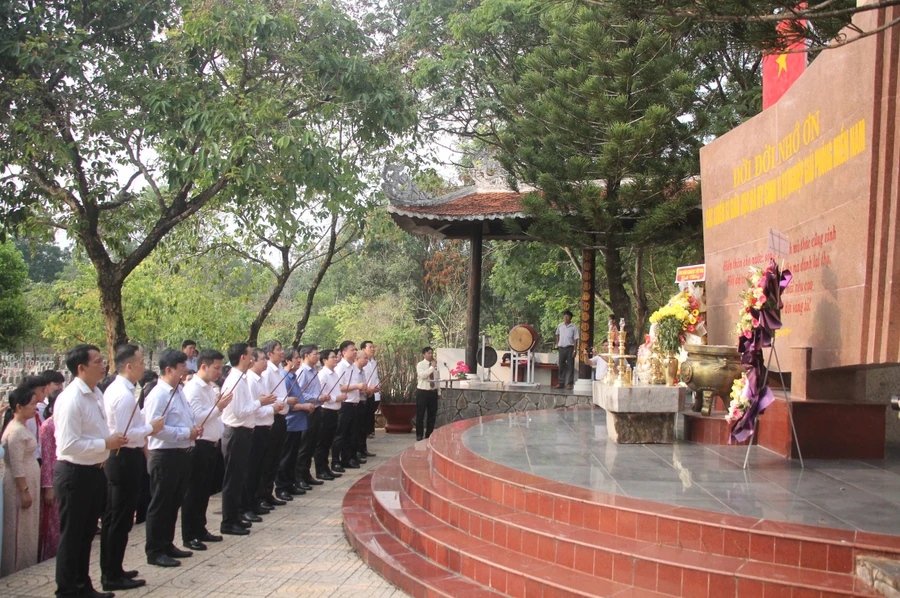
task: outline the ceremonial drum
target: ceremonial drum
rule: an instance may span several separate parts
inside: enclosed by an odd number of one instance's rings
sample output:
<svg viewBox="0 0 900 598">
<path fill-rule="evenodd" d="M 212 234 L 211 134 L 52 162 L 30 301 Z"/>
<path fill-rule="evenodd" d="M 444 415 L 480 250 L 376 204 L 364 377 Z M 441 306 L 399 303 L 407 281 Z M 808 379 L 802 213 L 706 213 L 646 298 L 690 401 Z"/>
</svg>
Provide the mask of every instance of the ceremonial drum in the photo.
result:
<svg viewBox="0 0 900 598">
<path fill-rule="evenodd" d="M 531 326 L 527 324 L 521 324 L 512 328 L 509 333 L 508 342 L 510 349 L 517 352 L 526 352 L 534 349 L 538 342 L 539 338 L 538 332 Z"/>
</svg>

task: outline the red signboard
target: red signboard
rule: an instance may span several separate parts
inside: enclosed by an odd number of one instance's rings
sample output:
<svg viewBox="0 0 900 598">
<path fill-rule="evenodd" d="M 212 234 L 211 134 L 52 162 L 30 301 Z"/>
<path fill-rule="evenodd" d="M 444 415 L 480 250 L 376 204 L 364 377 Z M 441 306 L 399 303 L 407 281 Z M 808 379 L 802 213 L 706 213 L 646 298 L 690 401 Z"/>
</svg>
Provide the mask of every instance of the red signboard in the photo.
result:
<svg viewBox="0 0 900 598">
<path fill-rule="evenodd" d="M 705 264 L 698 264 L 700 265 L 686 266 L 677 268 L 676 277 L 676 283 L 703 282 L 706 278 L 706 268 Z"/>
</svg>

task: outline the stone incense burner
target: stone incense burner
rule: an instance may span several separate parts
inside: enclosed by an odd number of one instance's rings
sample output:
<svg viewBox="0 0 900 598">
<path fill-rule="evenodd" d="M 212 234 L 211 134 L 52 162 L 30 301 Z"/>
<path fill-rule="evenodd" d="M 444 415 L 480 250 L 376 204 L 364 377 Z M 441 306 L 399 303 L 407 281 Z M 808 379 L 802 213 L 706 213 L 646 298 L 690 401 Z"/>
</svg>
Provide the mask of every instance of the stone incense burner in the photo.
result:
<svg viewBox="0 0 900 598">
<path fill-rule="evenodd" d="M 714 405 L 714 397 L 721 397 L 727 408 L 733 382 L 740 378 L 742 371 L 740 363 L 740 355 L 734 346 L 685 344 L 684 348 L 688 355 L 687 359 L 680 367 L 680 379 L 695 393 L 691 409 L 695 412 L 699 411 L 704 415 L 709 415 Z"/>
</svg>

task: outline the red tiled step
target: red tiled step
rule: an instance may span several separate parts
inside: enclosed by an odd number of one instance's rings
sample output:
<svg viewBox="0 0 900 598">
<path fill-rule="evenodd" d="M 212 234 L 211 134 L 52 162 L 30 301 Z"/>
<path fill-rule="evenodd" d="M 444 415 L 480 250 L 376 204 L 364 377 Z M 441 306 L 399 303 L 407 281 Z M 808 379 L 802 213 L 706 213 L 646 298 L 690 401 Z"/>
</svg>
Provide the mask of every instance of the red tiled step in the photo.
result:
<svg viewBox="0 0 900 598">
<path fill-rule="evenodd" d="M 493 417 L 486 417 L 455 422 L 436 431 L 429 440 L 432 466 L 444 478 L 466 490 L 497 503 L 552 520 L 623 537 L 656 542 L 717 555 L 747 558 L 757 561 L 839 573 L 853 573 L 855 556 L 875 553 L 890 558 L 900 557 L 900 537 L 779 522 L 679 507 L 605 493 L 549 480 L 510 468 L 488 460 L 472 452 L 463 445 L 462 436 L 467 429 Z"/>
<path fill-rule="evenodd" d="M 437 564 L 509 596 L 567 597 L 617 596 L 630 586 L 566 568 L 536 556 L 530 556 L 497 546 L 450 526 L 415 504 L 401 488 L 399 458 L 395 457 L 380 467 L 372 475 L 373 506 L 379 521 L 393 536 L 418 553 L 427 556 Z M 654 592 L 646 595 L 661 598 L 663 595 Z"/>
<path fill-rule="evenodd" d="M 389 581 L 411 596 L 450 598 L 461 596 L 476 598 L 501 598 L 501 594 L 434 563 L 411 549 L 385 530 L 376 518 L 372 506 L 371 473 L 356 482 L 345 496 L 342 509 L 345 533 L 351 545 L 366 563 Z"/>
<path fill-rule="evenodd" d="M 623 537 L 548 519 L 488 500 L 451 483 L 431 470 L 427 451 L 410 449 L 400 455 L 401 479 L 405 492 L 416 504 L 459 531 L 488 543 L 583 573 L 676 596 L 735 596 L 738 585 L 749 586 L 760 582 L 769 594 L 821 596 L 826 593 L 844 596 L 875 596 L 870 588 L 849 575 L 753 561 L 743 557 L 717 555 L 697 550 L 661 544 L 657 541 Z"/>
</svg>

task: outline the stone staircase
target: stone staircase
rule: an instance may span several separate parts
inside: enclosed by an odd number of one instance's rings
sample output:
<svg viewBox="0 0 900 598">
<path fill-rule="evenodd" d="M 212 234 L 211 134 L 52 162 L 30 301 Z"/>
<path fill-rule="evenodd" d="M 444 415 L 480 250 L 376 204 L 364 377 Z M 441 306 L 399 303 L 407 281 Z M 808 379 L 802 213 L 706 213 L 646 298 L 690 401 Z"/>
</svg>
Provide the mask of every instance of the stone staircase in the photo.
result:
<svg viewBox="0 0 900 598">
<path fill-rule="evenodd" d="M 349 541 L 364 560 L 389 580 L 412 596 L 614 596 L 618 598 L 671 596 L 832 598 L 839 596 L 879 596 L 875 589 L 855 575 L 858 557 L 898 558 L 900 537 L 784 523 L 690 509 L 603 493 L 548 480 L 493 463 L 467 450 L 462 443 L 462 433 L 482 420 L 476 418 L 440 428 L 429 441 L 419 442 L 356 483 L 344 500 L 344 526 Z"/>
</svg>

